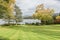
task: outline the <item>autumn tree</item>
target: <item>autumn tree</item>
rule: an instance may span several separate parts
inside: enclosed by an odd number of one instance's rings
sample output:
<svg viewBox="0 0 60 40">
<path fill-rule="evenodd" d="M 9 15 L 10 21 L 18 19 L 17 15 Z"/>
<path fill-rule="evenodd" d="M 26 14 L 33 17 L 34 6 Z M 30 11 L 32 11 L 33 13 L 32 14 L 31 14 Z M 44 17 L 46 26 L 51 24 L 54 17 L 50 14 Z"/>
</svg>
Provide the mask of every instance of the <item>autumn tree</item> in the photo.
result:
<svg viewBox="0 0 60 40">
<path fill-rule="evenodd" d="M 53 19 L 52 16 L 54 12 L 54 10 L 53 9 L 45 8 L 44 9 L 44 4 L 40 4 L 42 5 L 38 5 L 36 8 L 36 10 L 34 14 L 33 13 L 33 18 L 41 20 L 42 23 L 46 24 L 47 22 L 52 20 Z"/>
<path fill-rule="evenodd" d="M 10 23 L 10 19 L 13 19 L 14 18 L 14 14 L 13 11 L 14 13 L 14 8 L 15 0 L 0 0 L 0 13 L 1 17 L 2 17 L 7 20 L 8 20 L 8 25 Z"/>
<path fill-rule="evenodd" d="M 56 16 L 56 18 L 54 22 L 55 23 L 59 23 L 60 25 L 60 16 Z"/>
</svg>

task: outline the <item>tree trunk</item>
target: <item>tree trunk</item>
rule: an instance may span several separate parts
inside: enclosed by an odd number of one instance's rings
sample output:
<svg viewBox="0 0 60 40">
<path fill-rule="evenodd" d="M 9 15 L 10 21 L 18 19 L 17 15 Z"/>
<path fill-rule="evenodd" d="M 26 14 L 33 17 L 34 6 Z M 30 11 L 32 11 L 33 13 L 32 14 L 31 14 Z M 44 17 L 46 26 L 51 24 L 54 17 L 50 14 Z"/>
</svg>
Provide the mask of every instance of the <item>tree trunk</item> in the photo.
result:
<svg viewBox="0 0 60 40">
<path fill-rule="evenodd" d="M 16 25 L 18 25 L 18 23 L 17 19 L 15 19 L 16 21 Z"/>
<path fill-rule="evenodd" d="M 10 19 L 8 19 L 8 25 L 10 25 Z"/>
</svg>

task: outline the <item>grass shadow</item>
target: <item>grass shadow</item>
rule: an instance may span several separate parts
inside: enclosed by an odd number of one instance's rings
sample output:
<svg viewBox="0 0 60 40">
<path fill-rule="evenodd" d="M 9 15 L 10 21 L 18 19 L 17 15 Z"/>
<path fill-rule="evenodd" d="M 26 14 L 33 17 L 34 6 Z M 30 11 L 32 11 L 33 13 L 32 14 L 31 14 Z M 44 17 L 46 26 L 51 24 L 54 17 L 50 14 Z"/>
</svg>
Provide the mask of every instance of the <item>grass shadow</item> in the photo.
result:
<svg viewBox="0 0 60 40">
<path fill-rule="evenodd" d="M 0 36 L 0 40 L 10 40 L 7 38 L 3 38 L 5 37 Z"/>
</svg>

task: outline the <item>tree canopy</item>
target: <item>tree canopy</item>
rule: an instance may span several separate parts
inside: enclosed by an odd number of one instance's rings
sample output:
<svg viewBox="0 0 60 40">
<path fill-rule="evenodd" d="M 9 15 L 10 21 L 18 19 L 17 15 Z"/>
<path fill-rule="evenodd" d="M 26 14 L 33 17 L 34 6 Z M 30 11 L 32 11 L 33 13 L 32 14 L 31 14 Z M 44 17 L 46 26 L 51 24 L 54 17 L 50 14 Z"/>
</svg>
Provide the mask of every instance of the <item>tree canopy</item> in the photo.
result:
<svg viewBox="0 0 60 40">
<path fill-rule="evenodd" d="M 0 0 L 0 15 L 1 15 L 5 18 L 13 18 L 13 16 L 14 6 L 15 0 Z"/>
<path fill-rule="evenodd" d="M 54 9 L 46 8 L 45 9 L 44 4 L 40 4 L 42 5 L 38 5 L 36 8 L 36 10 L 34 14 L 33 13 L 33 18 L 38 19 L 45 22 L 53 19 L 52 16 L 54 12 Z"/>
<path fill-rule="evenodd" d="M 15 6 L 15 10 L 16 14 L 15 17 L 16 23 L 19 22 L 23 21 L 22 20 L 22 13 L 20 8 L 16 5 Z"/>
</svg>

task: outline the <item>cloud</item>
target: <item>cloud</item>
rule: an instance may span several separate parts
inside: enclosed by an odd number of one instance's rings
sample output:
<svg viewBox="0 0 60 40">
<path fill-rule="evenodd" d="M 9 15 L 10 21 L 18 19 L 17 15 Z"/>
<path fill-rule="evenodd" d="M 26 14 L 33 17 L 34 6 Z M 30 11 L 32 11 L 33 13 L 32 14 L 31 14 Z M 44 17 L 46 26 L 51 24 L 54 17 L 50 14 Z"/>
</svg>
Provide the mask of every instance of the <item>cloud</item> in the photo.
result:
<svg viewBox="0 0 60 40">
<path fill-rule="evenodd" d="M 56 1 L 60 1 L 60 0 L 56 0 Z"/>
<path fill-rule="evenodd" d="M 60 10 L 60 4 L 59 0 L 17 0 L 16 4 L 22 9 L 23 15 L 32 15 L 32 13 L 34 13 L 36 6 L 43 3 L 45 6 L 45 7 L 50 8 L 54 8 L 56 12 L 59 12 Z"/>
</svg>

